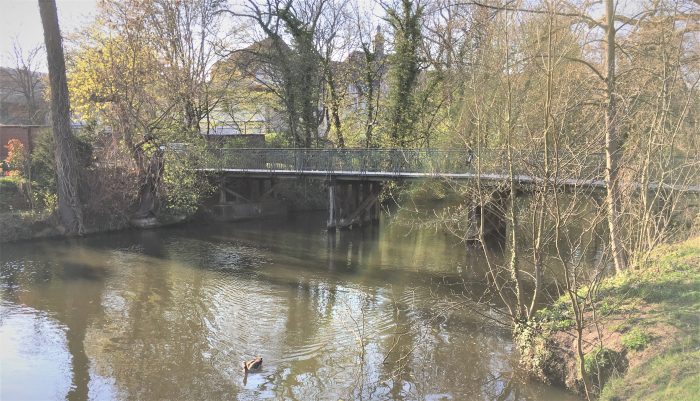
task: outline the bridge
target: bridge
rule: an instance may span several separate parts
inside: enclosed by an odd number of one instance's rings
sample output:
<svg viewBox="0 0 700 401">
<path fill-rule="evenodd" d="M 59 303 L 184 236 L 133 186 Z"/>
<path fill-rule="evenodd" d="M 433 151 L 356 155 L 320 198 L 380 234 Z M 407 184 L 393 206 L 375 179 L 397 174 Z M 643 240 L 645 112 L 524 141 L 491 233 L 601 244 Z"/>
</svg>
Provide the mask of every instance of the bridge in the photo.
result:
<svg viewBox="0 0 700 401">
<path fill-rule="evenodd" d="M 376 148 L 356 149 L 260 148 L 225 148 L 213 150 L 214 156 L 202 170 L 221 173 L 221 201 L 226 202 L 229 194 L 237 201 L 247 201 L 251 198 L 262 198 L 273 191 L 273 180 L 281 178 L 306 177 L 326 180 L 329 184 L 329 228 L 344 227 L 378 217 L 377 198 L 383 182 L 394 180 L 446 179 L 455 180 L 478 180 L 495 186 L 510 180 L 507 152 L 499 149 L 482 149 L 478 155 L 463 149 L 382 149 Z M 578 188 L 605 189 L 605 154 L 598 153 L 582 156 L 569 152 L 559 152 L 557 179 L 549 178 L 552 185 L 572 189 Z M 692 159 L 692 164 L 685 158 L 672 158 L 651 171 L 651 176 L 657 178 L 645 186 L 647 190 L 669 189 L 700 194 L 699 168 L 700 160 Z M 524 186 L 544 183 L 544 153 L 534 152 L 513 154 L 514 179 Z M 227 187 L 226 178 L 246 178 L 258 180 L 258 186 L 245 196 Z M 633 184 L 640 190 L 642 184 Z M 690 182 L 698 185 L 681 185 Z M 270 180 L 269 188 L 264 180 Z"/>
<path fill-rule="evenodd" d="M 505 150 L 486 150 L 481 152 L 477 160 L 476 154 L 469 155 L 466 150 L 412 149 L 380 149 L 376 148 L 362 149 L 269 149 L 231 148 L 215 150 L 216 160 L 209 170 L 224 171 L 232 175 L 243 176 L 305 176 L 327 179 L 332 178 L 348 180 L 352 179 L 382 181 L 394 179 L 421 179 L 430 178 L 473 179 L 479 177 L 483 179 L 503 181 L 509 177 Z M 604 166 L 604 154 L 597 154 L 576 161 L 575 166 L 579 169 L 575 180 L 567 180 L 565 185 L 581 185 L 606 186 L 603 180 Z M 533 154 L 526 157 L 515 155 L 517 180 L 521 182 L 534 182 L 532 171 L 542 166 L 542 155 Z M 574 165 L 570 161 L 565 167 L 570 170 Z M 477 163 L 479 163 L 481 174 L 477 174 Z"/>
</svg>

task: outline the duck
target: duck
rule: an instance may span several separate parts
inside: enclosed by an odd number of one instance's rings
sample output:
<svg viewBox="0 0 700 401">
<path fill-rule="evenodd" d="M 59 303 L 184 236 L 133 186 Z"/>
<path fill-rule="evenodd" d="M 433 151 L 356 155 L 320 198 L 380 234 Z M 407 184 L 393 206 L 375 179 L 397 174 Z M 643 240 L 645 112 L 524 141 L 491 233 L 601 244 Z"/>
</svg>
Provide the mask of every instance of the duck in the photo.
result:
<svg viewBox="0 0 700 401">
<path fill-rule="evenodd" d="M 251 371 L 255 371 L 260 369 L 262 366 L 263 360 L 261 356 L 259 356 L 249 361 L 243 361 L 242 364 L 243 370 L 246 374 Z"/>
</svg>

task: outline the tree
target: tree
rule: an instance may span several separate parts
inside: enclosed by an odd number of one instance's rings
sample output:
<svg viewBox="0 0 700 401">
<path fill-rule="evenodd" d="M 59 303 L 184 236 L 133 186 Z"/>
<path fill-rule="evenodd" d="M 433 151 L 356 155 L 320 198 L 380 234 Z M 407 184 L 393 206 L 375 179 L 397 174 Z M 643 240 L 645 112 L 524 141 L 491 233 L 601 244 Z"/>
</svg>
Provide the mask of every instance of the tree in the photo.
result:
<svg viewBox="0 0 700 401">
<path fill-rule="evenodd" d="M 341 68 L 339 63 L 334 59 L 341 53 L 347 52 L 354 43 L 354 37 L 351 33 L 350 19 L 347 10 L 347 3 L 340 1 L 329 1 L 318 29 L 318 45 L 325 87 L 321 94 L 325 108 L 326 134 L 328 138 L 333 132 L 337 140 L 337 147 L 344 148 L 346 143 L 341 118 L 343 103 L 347 95 L 346 85 L 348 74 L 347 68 Z"/>
<path fill-rule="evenodd" d="M 422 43 L 421 23 L 423 15 L 423 7 L 419 1 L 407 0 L 401 0 L 398 6 L 394 7 L 386 5 L 384 7 L 387 14 L 387 19 L 393 30 L 394 44 L 394 53 L 391 57 L 390 78 L 391 89 L 390 90 L 388 111 L 389 115 L 389 134 L 394 145 L 404 147 L 410 143 L 416 121 L 415 96 L 415 89 L 417 85 L 420 69 L 420 57 L 419 53 Z"/>
<path fill-rule="evenodd" d="M 162 149 L 167 143 L 190 143 L 190 155 L 196 153 L 195 148 L 205 146 L 201 131 L 210 129 L 210 112 L 219 102 L 221 92 L 214 89 L 210 77 L 211 70 L 218 57 L 221 0 L 190 0 L 179 2 L 158 1 L 148 2 L 133 0 L 123 2 L 108 0 L 100 3 L 97 23 L 86 30 L 80 39 L 80 47 L 70 57 L 72 96 L 83 117 L 95 122 L 99 129 L 95 139 L 108 143 L 101 150 L 104 161 L 118 161 L 118 166 L 134 168 L 138 184 L 138 200 L 137 217 L 151 217 L 159 215 L 161 201 L 165 201 L 167 211 L 183 210 L 190 212 L 192 207 L 174 208 L 167 205 L 174 197 L 168 195 L 170 191 L 178 191 L 177 186 L 189 180 L 173 180 L 171 174 L 163 181 L 163 173 L 172 168 L 183 174 L 196 175 L 193 169 L 180 168 L 178 158 L 165 158 Z M 199 193 L 186 199 L 199 199 Z"/>
<path fill-rule="evenodd" d="M 379 108 L 379 102 L 381 95 L 381 83 L 384 77 L 386 57 L 384 48 L 385 40 L 380 27 L 378 27 L 371 44 L 367 38 L 361 38 L 361 49 L 363 57 L 363 70 L 361 73 L 362 78 L 361 82 L 362 94 L 364 96 L 365 110 L 364 128 L 365 134 L 365 147 L 375 147 L 377 142 L 374 135 L 375 126 L 378 120 Z M 362 25 L 358 15 L 358 26 Z M 360 27 L 361 35 L 364 30 Z"/>
<path fill-rule="evenodd" d="M 65 62 L 55 0 L 39 0 L 40 13 L 43 27 L 49 73 L 53 133 L 55 144 L 55 153 L 58 194 L 58 214 L 62 224 L 69 234 L 80 234 L 84 232 L 82 207 L 78 187 L 79 168 L 74 151 L 74 139 L 71 131 L 70 118 L 70 103 L 66 75 Z"/>
<path fill-rule="evenodd" d="M 241 9 L 228 10 L 228 14 L 253 22 L 266 38 L 255 42 L 261 45 L 253 54 L 257 63 L 265 66 L 263 76 L 256 79 L 259 83 L 265 86 L 279 97 L 287 115 L 286 121 L 291 143 L 295 146 L 309 147 L 320 144 L 319 128 L 325 117 L 323 110 L 323 84 L 330 71 L 324 67 L 324 54 L 332 50 L 332 42 L 336 32 L 331 27 L 336 24 L 342 8 L 331 4 L 331 0 L 306 0 L 297 2 L 277 0 L 267 0 L 260 2 L 253 0 L 247 0 Z M 255 40 L 255 34 L 250 36 Z"/>
<path fill-rule="evenodd" d="M 37 71 L 40 57 L 42 56 L 43 46 L 35 46 L 26 51 L 21 46 L 18 42 L 14 41 L 11 56 L 14 61 L 14 68 L 8 69 L 3 69 L 3 74 L 7 77 L 1 81 L 7 85 L 3 88 L 8 94 L 21 96 L 25 102 L 24 116 L 11 116 L 14 120 L 5 122 L 35 125 L 43 124 L 46 118 L 46 106 L 43 95 L 43 76 Z"/>
</svg>

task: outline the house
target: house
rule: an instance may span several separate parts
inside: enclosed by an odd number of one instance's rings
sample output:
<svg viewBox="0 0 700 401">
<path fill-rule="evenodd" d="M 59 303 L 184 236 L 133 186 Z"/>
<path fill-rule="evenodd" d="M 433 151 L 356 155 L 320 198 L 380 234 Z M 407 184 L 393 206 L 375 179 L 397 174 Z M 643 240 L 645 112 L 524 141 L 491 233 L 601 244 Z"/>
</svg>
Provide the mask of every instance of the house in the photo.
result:
<svg viewBox="0 0 700 401">
<path fill-rule="evenodd" d="M 239 126 L 223 126 L 221 125 L 210 128 L 207 132 L 202 134 L 209 144 L 219 147 L 238 146 L 252 148 L 259 148 L 265 146 L 265 133 L 259 128 L 255 130 L 247 131 L 240 130 Z"/>
<path fill-rule="evenodd" d="M 210 115 L 213 125 L 204 135 L 214 138 L 237 137 L 244 135 L 255 135 L 260 136 L 273 135 L 286 131 L 286 116 L 280 99 L 274 92 L 274 72 L 270 71 L 271 66 L 262 59 L 272 52 L 272 40 L 264 39 L 236 52 L 227 59 L 217 63 L 213 69 L 212 75 L 219 100 L 217 106 Z M 256 143 L 259 139 L 250 139 Z"/>
<path fill-rule="evenodd" d="M 217 106 L 210 115 L 214 128 L 209 130 L 206 135 L 212 138 L 236 137 L 242 135 L 264 135 L 268 142 L 274 143 L 277 136 L 288 131 L 288 115 L 280 91 L 285 82 L 278 82 L 281 73 L 275 69 L 279 68 L 280 52 L 290 51 L 286 44 L 277 42 L 267 38 L 235 52 L 228 58 L 217 63 L 213 68 L 212 79 L 218 91 L 218 101 Z M 386 91 L 381 79 L 387 67 L 383 35 L 378 27 L 371 46 L 371 52 L 353 51 L 345 59 L 332 62 L 331 66 L 336 84 L 342 94 L 341 115 L 347 115 L 365 109 L 368 90 L 368 71 L 372 79 L 374 97 Z M 317 111 L 318 119 L 318 138 L 322 141 L 327 141 L 326 135 L 330 127 L 328 105 L 324 103 L 327 88 L 322 85 Z"/>
</svg>

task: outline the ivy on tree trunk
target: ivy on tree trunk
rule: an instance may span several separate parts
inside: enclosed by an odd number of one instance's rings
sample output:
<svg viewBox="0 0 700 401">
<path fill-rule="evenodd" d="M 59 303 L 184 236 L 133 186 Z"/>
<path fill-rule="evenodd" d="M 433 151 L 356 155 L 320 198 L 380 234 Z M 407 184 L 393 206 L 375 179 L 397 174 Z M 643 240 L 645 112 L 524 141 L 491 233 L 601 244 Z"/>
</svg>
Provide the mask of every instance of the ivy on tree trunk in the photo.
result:
<svg viewBox="0 0 700 401">
<path fill-rule="evenodd" d="M 54 150 L 56 165 L 58 202 L 58 214 L 61 222 L 68 234 L 80 234 L 84 233 L 82 208 L 79 196 L 78 183 L 79 167 L 76 161 L 74 139 L 71 131 L 70 118 L 70 105 L 62 40 L 57 15 L 55 0 L 38 0 L 43 28 L 49 74 L 52 125 L 55 144 Z"/>
</svg>

